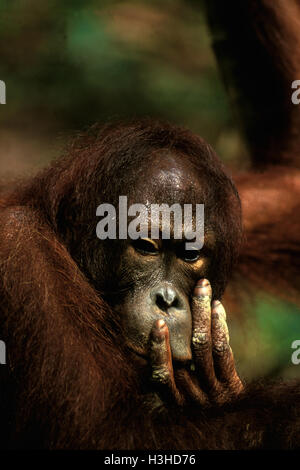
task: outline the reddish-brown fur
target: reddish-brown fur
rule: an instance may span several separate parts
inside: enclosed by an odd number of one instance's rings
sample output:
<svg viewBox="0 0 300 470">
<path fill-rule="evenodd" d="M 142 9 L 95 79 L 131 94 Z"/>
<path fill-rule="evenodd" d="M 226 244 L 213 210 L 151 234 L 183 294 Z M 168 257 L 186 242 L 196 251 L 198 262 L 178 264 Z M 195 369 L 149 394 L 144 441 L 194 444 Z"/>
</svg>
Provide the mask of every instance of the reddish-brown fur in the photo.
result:
<svg viewBox="0 0 300 470">
<path fill-rule="evenodd" d="M 182 409 L 171 403 L 156 407 L 151 392 L 145 393 L 138 365 L 127 357 L 120 332 L 112 311 L 89 280 L 90 273 L 81 270 L 70 254 L 83 236 L 85 207 L 88 218 L 90 208 L 86 206 L 92 198 L 91 189 L 97 187 L 97 164 L 107 157 L 107 152 L 102 155 L 99 149 L 111 149 L 115 142 L 115 159 L 122 158 L 122 149 L 137 145 L 147 136 L 156 136 L 152 142 L 159 142 L 158 136 L 173 136 L 178 145 L 183 139 L 193 139 L 192 134 L 175 127 L 148 122 L 114 127 L 105 129 L 90 140 L 89 134 L 75 146 L 67 157 L 12 192 L 3 193 L 0 230 L 1 274 L 1 337 L 6 343 L 9 364 L 0 368 L 1 377 L 0 400 L 2 427 L 1 445 L 5 448 L 77 448 L 137 449 L 253 448 L 270 447 L 277 441 L 281 447 L 298 446 L 299 413 L 297 403 L 299 386 L 256 387 L 224 406 L 186 406 Z M 238 206 L 228 198 L 232 221 L 228 226 L 227 235 L 237 245 L 240 236 Z M 231 264 L 236 246 L 229 243 L 223 247 L 230 255 L 227 261 Z M 202 140 L 196 139 L 199 151 L 211 152 Z M 228 270 L 223 260 L 222 272 L 225 277 Z M 277 433 L 278 441 L 269 438 L 273 431 Z M 121 135 L 122 146 L 117 142 L 116 133 Z M 290 431 L 287 435 L 281 431 L 283 425 Z M 209 166 L 211 156 L 203 154 Z M 77 208 L 77 219 L 72 211 L 72 206 Z M 100 142 L 109 138 L 107 147 Z"/>
<path fill-rule="evenodd" d="M 70 254 L 77 248 L 69 227 L 73 226 L 75 214 L 67 210 L 73 203 L 78 210 L 88 207 L 90 194 L 87 190 L 98 161 L 91 165 L 89 140 L 83 139 L 84 147 L 75 146 L 77 160 L 64 167 L 59 163 L 25 186 L 2 196 L 0 229 L 1 279 L 1 339 L 5 340 L 8 354 L 8 365 L 0 368 L 1 446 L 5 448 L 103 448 L 118 449 L 279 448 L 299 447 L 300 425 L 299 384 L 256 385 L 247 389 L 244 395 L 221 407 L 193 408 L 188 406 L 183 410 L 172 405 L 155 408 L 150 396 L 142 394 L 138 367 L 125 357 L 113 318 L 113 314 L 79 267 Z M 299 205 L 299 174 L 295 168 L 294 150 L 299 148 L 293 119 L 289 119 L 287 127 L 282 125 L 282 111 L 289 113 L 285 95 L 275 106 L 274 122 L 270 122 L 268 133 L 257 132 L 253 145 L 263 172 L 259 175 L 253 171 L 236 179 L 244 209 L 246 236 L 237 272 L 260 286 L 287 298 L 292 294 L 296 299 L 299 279 L 299 219 L 294 215 Z M 256 37 L 266 37 L 267 51 L 273 57 L 268 38 L 276 45 L 278 40 L 272 29 L 269 36 L 253 27 Z M 253 23 L 249 11 L 240 24 L 239 36 L 230 44 L 242 43 L 245 22 Z M 254 114 L 260 115 L 261 93 L 257 101 L 251 99 L 244 107 L 249 110 L 252 102 Z M 260 24 L 267 25 L 266 11 L 270 15 L 271 3 L 264 0 Z M 84 219 L 78 219 L 76 229 L 77 240 L 85 231 Z M 275 31 L 284 31 L 284 27 L 273 12 L 271 16 Z M 226 2 L 226 8 L 232 22 L 237 4 Z M 241 70 L 254 69 L 249 56 L 241 62 Z M 283 41 L 279 42 L 282 58 L 289 53 Z M 230 33 L 230 27 L 221 14 L 225 30 Z M 274 69 L 270 60 L 270 70 L 259 68 L 266 75 Z M 278 137 L 278 155 L 272 158 Z M 250 128 L 248 135 L 255 136 L 255 126 Z M 257 6 L 257 2 L 248 0 L 247 4 Z M 124 137 L 122 125 L 119 137 Z M 293 184 L 293 196 L 289 190 Z M 115 135 L 116 146 L 119 138 Z M 281 166 L 270 167 L 274 163 Z"/>
</svg>

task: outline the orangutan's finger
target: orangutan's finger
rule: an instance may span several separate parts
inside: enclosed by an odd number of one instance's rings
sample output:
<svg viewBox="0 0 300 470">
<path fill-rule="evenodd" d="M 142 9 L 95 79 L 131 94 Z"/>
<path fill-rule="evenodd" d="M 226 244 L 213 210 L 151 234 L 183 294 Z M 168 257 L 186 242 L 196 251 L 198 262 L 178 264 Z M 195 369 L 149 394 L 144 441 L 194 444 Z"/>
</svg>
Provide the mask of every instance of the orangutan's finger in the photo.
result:
<svg viewBox="0 0 300 470">
<path fill-rule="evenodd" d="M 238 392 L 243 388 L 242 383 L 236 371 L 233 354 L 229 342 L 229 334 L 226 319 L 226 313 L 224 308 L 220 301 L 213 301 L 212 306 L 212 347 L 215 371 L 218 380 L 227 386 Z"/>
<path fill-rule="evenodd" d="M 209 389 L 215 386 L 216 380 L 214 369 L 212 353 L 211 322 L 211 303 L 212 291 L 209 281 L 205 279 L 198 280 L 198 282 L 194 290 L 194 294 L 192 298 L 191 305 L 193 325 L 192 339 L 193 355 L 193 359 L 195 364 L 196 372 L 203 387 Z"/>
<path fill-rule="evenodd" d="M 163 400 L 169 401 L 172 400 L 179 404 L 183 404 L 183 399 L 176 386 L 174 379 L 174 375 L 172 362 L 172 358 L 169 340 L 169 331 L 166 322 L 162 319 L 156 321 L 152 329 L 150 337 L 150 352 L 151 380 L 155 385 L 156 389 Z"/>
</svg>

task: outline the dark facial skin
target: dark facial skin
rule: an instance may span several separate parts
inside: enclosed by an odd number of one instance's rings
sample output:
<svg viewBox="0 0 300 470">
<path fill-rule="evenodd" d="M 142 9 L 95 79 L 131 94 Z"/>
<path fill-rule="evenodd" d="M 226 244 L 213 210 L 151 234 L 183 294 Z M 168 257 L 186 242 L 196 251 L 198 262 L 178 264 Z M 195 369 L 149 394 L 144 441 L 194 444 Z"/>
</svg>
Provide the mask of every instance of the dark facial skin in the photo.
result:
<svg viewBox="0 0 300 470">
<path fill-rule="evenodd" d="M 174 239 L 172 218 L 171 217 L 170 240 L 153 239 L 149 237 L 136 240 L 127 240 L 119 257 L 120 261 L 118 268 L 118 273 L 125 273 L 119 281 L 120 292 L 125 291 L 125 295 L 119 297 L 120 303 L 114 303 L 114 310 L 118 311 L 121 317 L 127 345 L 140 356 L 147 357 L 149 347 L 150 333 L 155 322 L 160 319 L 164 320 L 168 328 L 172 355 L 174 361 L 186 362 L 192 359 L 191 343 L 192 331 L 192 320 L 190 302 L 193 289 L 197 280 L 207 274 L 210 261 L 209 253 L 213 251 L 214 245 L 214 234 L 210 231 L 206 231 L 204 247 L 200 250 L 187 250 L 185 246 L 186 241 L 183 234 L 182 239 Z M 128 206 L 135 203 L 141 203 L 145 205 L 166 203 L 170 206 L 175 202 L 182 204 L 195 204 L 194 194 L 200 194 L 201 190 L 199 181 L 195 178 L 192 170 L 187 165 L 183 168 L 181 159 L 171 156 L 164 156 L 156 155 L 153 160 L 151 167 L 144 176 L 150 184 L 135 188 L 134 198 L 129 196 Z M 163 187 L 163 194 L 158 192 Z M 131 287 L 126 289 L 126 282 Z"/>
<path fill-rule="evenodd" d="M 123 256 L 122 263 L 126 264 L 126 270 L 136 273 L 137 281 L 142 274 L 144 280 L 148 280 L 148 288 L 144 288 L 144 282 L 135 284 L 125 301 L 122 313 L 123 323 L 128 345 L 140 355 L 146 356 L 148 347 L 150 333 L 155 321 L 162 318 L 168 327 L 173 360 L 177 361 L 187 361 L 192 359 L 191 348 L 192 320 L 190 306 L 190 295 L 196 280 L 204 276 L 210 259 L 199 251 L 185 250 L 185 240 L 152 240 L 148 238 L 129 242 Z"/>
<path fill-rule="evenodd" d="M 110 275 L 106 284 L 110 291 L 106 291 L 106 299 L 120 319 L 126 345 L 132 353 L 131 357 L 139 365 L 150 367 L 152 384 L 157 393 L 154 395 L 168 401 L 172 400 L 181 405 L 185 403 L 187 397 L 198 403 L 204 404 L 224 401 L 242 391 L 243 386 L 235 370 L 233 357 L 229 341 L 225 310 L 219 301 L 212 302 L 212 290 L 208 279 L 212 260 L 215 248 L 216 236 L 209 222 L 209 214 L 205 214 L 205 223 L 204 246 L 199 250 L 185 250 L 186 239 L 174 239 L 172 217 L 170 223 L 170 239 L 152 239 L 150 232 L 145 238 L 108 241 L 104 251 L 110 254 L 107 271 Z M 142 179 L 138 173 L 132 195 L 130 189 L 122 194 L 128 196 L 128 206 L 137 203 L 143 204 L 147 207 L 152 204 L 191 204 L 202 203 L 202 195 L 201 183 L 195 176 L 195 172 L 186 161 L 173 155 L 162 155 L 157 154 L 146 168 L 142 168 Z"/>
</svg>

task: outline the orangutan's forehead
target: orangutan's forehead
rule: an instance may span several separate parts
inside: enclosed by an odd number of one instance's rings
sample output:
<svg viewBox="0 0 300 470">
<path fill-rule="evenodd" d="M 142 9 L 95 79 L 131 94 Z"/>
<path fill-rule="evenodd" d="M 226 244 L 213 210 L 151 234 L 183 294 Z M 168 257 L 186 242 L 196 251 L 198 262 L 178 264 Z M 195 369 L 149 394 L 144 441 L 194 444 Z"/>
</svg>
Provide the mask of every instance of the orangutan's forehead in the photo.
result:
<svg viewBox="0 0 300 470">
<path fill-rule="evenodd" d="M 161 160 L 157 154 L 149 166 L 145 166 L 144 171 L 143 179 L 138 181 L 135 187 L 135 197 L 141 197 L 144 203 L 147 201 L 151 203 L 176 203 L 192 203 L 201 192 L 201 185 L 198 176 L 188 160 L 175 155 L 167 154 L 169 155 L 162 155 Z"/>
</svg>

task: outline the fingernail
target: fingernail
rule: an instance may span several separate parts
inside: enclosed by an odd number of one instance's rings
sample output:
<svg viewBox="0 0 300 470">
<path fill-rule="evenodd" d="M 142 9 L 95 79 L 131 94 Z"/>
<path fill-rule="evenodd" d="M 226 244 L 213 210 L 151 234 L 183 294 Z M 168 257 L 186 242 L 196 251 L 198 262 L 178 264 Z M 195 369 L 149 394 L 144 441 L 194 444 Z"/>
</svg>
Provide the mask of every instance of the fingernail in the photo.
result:
<svg viewBox="0 0 300 470">
<path fill-rule="evenodd" d="M 155 342 L 158 343 L 162 343 L 164 340 L 165 336 L 162 331 L 166 324 L 166 323 L 163 319 L 159 319 L 156 323 L 156 328 L 153 329 L 152 336 Z"/>
<path fill-rule="evenodd" d="M 219 300 L 214 300 L 212 303 L 212 313 L 217 313 L 218 315 L 222 315 L 225 319 L 226 321 L 226 312 L 222 304 Z"/>
<path fill-rule="evenodd" d="M 197 283 L 194 289 L 194 296 L 207 296 L 211 294 L 211 287 L 209 281 L 206 279 L 200 279 Z"/>
<path fill-rule="evenodd" d="M 158 329 L 162 329 L 165 325 L 166 323 L 163 319 L 159 319 L 157 322 L 157 325 Z"/>
</svg>

